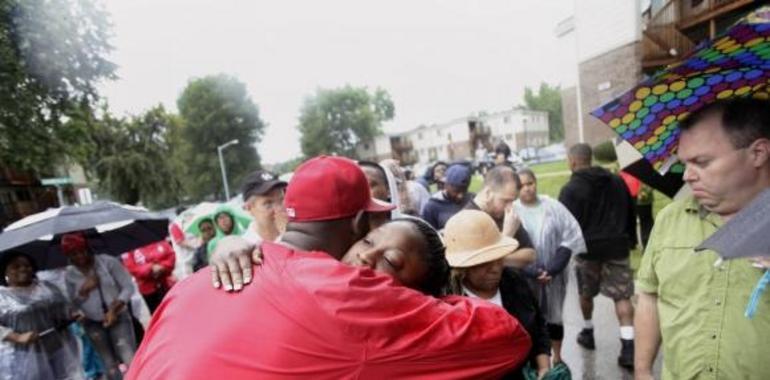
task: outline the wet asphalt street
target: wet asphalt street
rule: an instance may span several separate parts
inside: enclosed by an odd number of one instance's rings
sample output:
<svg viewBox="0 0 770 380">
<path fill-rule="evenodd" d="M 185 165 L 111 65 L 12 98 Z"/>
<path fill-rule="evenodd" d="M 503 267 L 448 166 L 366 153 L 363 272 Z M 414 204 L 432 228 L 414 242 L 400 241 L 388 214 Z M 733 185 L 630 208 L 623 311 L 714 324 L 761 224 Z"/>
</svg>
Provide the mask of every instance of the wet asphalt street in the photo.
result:
<svg viewBox="0 0 770 380">
<path fill-rule="evenodd" d="M 571 266 L 567 297 L 564 310 L 565 338 L 562 351 L 563 358 L 572 371 L 573 379 L 592 380 L 602 380 L 633 379 L 633 372 L 617 365 L 617 358 L 620 351 L 619 326 L 615 315 L 613 301 L 601 295 L 596 298 L 593 319 L 595 330 L 596 351 L 587 350 L 578 345 L 576 341 L 577 335 L 583 327 L 583 318 L 580 310 L 575 277 L 573 268 Z M 659 378 L 662 361 L 660 354 L 655 364 L 655 377 Z"/>
</svg>

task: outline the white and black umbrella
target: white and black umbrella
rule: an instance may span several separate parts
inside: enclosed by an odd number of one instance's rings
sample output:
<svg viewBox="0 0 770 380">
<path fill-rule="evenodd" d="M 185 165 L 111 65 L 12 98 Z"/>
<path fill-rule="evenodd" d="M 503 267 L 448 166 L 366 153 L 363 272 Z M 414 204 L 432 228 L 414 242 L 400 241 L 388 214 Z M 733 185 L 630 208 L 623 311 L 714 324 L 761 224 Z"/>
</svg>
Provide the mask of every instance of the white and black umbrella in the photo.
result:
<svg viewBox="0 0 770 380">
<path fill-rule="evenodd" d="M 110 202 L 96 202 L 90 205 L 78 206 L 68 206 L 52 209 L 29 216 L 8 226 L 0 236 L 0 253 L 10 250 L 22 251 L 32 256 L 43 270 L 67 265 L 67 258 L 59 251 L 60 235 L 77 231 L 85 231 L 89 246 L 97 253 L 117 255 L 166 238 L 168 234 L 168 217 L 148 211 L 142 208 Z"/>
<path fill-rule="evenodd" d="M 747 206 L 740 211 L 728 222 L 696 248 L 696 251 L 710 249 L 717 252 L 725 259 L 730 259 L 761 256 L 770 257 L 770 216 L 770 189 L 766 189 L 761 193 Z"/>
<path fill-rule="evenodd" d="M 770 257 L 770 219 L 768 215 L 770 211 L 770 189 L 766 189 L 761 193 L 729 221 L 696 248 L 696 251 L 710 249 L 718 252 L 722 258 L 727 259 L 754 257 Z M 744 315 L 751 320 L 755 314 L 761 297 L 770 285 L 770 270 L 766 269 L 752 292 Z"/>
</svg>

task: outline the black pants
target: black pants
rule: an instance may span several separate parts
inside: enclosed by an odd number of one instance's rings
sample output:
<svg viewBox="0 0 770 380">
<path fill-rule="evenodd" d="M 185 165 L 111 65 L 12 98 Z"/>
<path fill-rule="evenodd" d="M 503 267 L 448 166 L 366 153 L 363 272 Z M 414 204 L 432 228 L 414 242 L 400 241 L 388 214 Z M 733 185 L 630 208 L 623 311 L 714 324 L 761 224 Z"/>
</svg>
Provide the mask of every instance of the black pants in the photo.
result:
<svg viewBox="0 0 770 380">
<path fill-rule="evenodd" d="M 652 210 L 652 204 L 645 205 L 636 205 L 636 211 L 640 222 L 641 240 L 642 246 L 646 249 L 650 234 L 654 224 L 654 220 Z"/>
<path fill-rule="evenodd" d="M 561 324 L 555 324 L 547 323 L 547 327 L 549 334 L 550 339 L 552 340 L 559 341 L 563 341 L 564 337 L 564 326 Z"/>
</svg>

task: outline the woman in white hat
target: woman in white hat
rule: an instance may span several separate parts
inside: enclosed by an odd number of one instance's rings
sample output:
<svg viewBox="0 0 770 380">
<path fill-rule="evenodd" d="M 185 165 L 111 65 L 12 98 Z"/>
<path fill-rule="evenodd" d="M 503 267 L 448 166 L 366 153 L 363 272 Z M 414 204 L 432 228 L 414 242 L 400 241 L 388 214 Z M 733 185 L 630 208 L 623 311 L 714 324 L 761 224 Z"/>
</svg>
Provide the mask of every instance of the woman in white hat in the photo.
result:
<svg viewBox="0 0 770 380">
<path fill-rule="evenodd" d="M 475 210 L 462 210 L 447 221 L 444 231 L 444 238 L 446 246 L 446 257 L 452 270 L 450 278 L 450 293 L 484 299 L 504 308 L 522 324 L 530 335 L 533 344 L 529 354 L 529 361 L 532 368 L 536 368 L 539 376 L 546 373 L 550 366 L 550 343 L 545 321 L 538 307 L 534 296 L 525 279 L 512 269 L 503 266 L 503 258 L 516 250 L 519 244 L 515 239 L 503 236 L 492 218 L 484 212 Z M 523 379 L 522 367 L 505 377 L 512 379 Z"/>
</svg>

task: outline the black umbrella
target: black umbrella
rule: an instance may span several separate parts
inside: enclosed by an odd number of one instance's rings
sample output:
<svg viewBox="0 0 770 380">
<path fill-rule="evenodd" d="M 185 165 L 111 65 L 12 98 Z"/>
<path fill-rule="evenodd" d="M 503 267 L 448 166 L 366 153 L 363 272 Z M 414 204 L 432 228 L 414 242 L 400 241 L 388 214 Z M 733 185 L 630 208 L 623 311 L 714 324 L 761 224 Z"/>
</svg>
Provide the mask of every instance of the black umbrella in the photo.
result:
<svg viewBox="0 0 770 380">
<path fill-rule="evenodd" d="M 11 249 L 21 251 L 33 256 L 42 270 L 67 265 L 67 261 L 59 249 L 61 234 L 77 231 L 85 231 L 89 246 L 97 253 L 103 253 L 117 256 L 123 253 L 166 238 L 168 234 L 168 217 L 140 208 L 109 202 L 97 202 L 89 205 L 79 206 L 68 206 L 32 215 L 8 226 L 0 236 L 0 254 Z"/>
<path fill-rule="evenodd" d="M 770 257 L 770 189 L 766 189 L 755 198 L 749 205 L 745 207 L 728 222 L 696 248 L 697 251 L 708 249 L 718 252 L 722 258 L 728 259 L 763 256 Z"/>
</svg>

